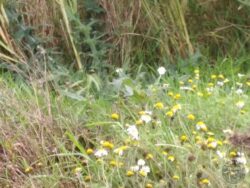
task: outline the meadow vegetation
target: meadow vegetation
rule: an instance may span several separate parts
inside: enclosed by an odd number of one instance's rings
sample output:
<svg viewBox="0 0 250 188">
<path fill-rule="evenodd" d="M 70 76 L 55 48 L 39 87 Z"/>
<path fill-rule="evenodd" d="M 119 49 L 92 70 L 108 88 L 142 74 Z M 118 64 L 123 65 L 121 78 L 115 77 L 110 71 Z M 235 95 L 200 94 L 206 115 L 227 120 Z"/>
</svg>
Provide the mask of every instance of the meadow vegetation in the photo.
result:
<svg viewBox="0 0 250 188">
<path fill-rule="evenodd" d="M 136 1 L 122 0 L 7 0 L 0 0 L 0 180 L 0 187 L 35 187 L 144 188 L 204 187 L 221 188 L 235 187 L 246 188 L 250 185 L 249 171 L 250 127 L 250 2 L 246 0 L 140 0 Z"/>
</svg>

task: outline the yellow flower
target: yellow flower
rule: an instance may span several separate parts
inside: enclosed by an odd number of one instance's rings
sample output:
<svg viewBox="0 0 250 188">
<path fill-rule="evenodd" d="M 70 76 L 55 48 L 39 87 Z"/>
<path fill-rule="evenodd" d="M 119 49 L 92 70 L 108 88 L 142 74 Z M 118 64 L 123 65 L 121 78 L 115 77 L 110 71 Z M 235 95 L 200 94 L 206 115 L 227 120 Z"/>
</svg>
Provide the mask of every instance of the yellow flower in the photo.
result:
<svg viewBox="0 0 250 188">
<path fill-rule="evenodd" d="M 145 187 L 146 188 L 153 188 L 153 185 L 149 183 L 147 183 Z"/>
<path fill-rule="evenodd" d="M 246 111 L 244 110 L 240 110 L 240 112 L 242 115 L 246 113 Z"/>
<path fill-rule="evenodd" d="M 193 83 L 193 80 L 191 79 L 188 80 L 189 83 Z"/>
<path fill-rule="evenodd" d="M 214 133 L 210 131 L 206 133 L 206 134 L 210 136 L 214 136 Z"/>
<path fill-rule="evenodd" d="M 223 144 L 223 142 L 219 140 L 218 139 L 217 144 L 220 146 L 224 145 Z"/>
<path fill-rule="evenodd" d="M 134 175 L 134 172 L 130 170 L 129 171 L 128 170 L 126 174 L 129 178 L 130 177 Z"/>
<path fill-rule="evenodd" d="M 92 150 L 94 149 L 88 148 L 86 151 L 87 154 L 89 155 L 93 154 L 94 151 Z"/>
<path fill-rule="evenodd" d="M 119 119 L 119 115 L 117 113 L 113 113 L 112 115 L 111 113 L 111 118 L 114 120 L 118 120 Z"/>
<path fill-rule="evenodd" d="M 210 143 L 216 140 L 212 137 L 209 137 L 207 140 L 208 143 Z"/>
<path fill-rule="evenodd" d="M 179 181 L 180 177 L 176 175 L 175 174 L 172 178 L 172 179 L 177 181 L 178 179 Z"/>
<path fill-rule="evenodd" d="M 140 119 L 136 121 L 135 124 L 139 126 L 139 125 L 143 125 L 143 121 Z"/>
<path fill-rule="evenodd" d="M 114 160 L 111 160 L 109 164 L 114 167 L 120 167 L 124 165 L 122 164 L 124 163 L 120 162 Z"/>
<path fill-rule="evenodd" d="M 172 92 L 168 92 L 168 96 L 172 96 L 171 97 L 175 94 Z"/>
<path fill-rule="evenodd" d="M 223 79 L 224 79 L 224 75 L 220 74 L 219 73 L 218 78 Z"/>
<path fill-rule="evenodd" d="M 177 100 L 181 98 L 181 95 L 180 94 L 176 94 L 174 97 L 175 100 Z"/>
<path fill-rule="evenodd" d="M 210 87 L 213 87 L 214 85 L 214 84 L 210 82 L 211 83 L 208 83 L 209 88 Z"/>
<path fill-rule="evenodd" d="M 174 115 L 173 111 L 168 111 L 167 113 L 166 111 L 166 116 L 171 117 L 175 116 Z"/>
<path fill-rule="evenodd" d="M 159 109 L 163 109 L 164 107 L 164 106 L 162 102 L 157 102 L 155 105 L 154 104 L 155 108 Z"/>
<path fill-rule="evenodd" d="M 195 116 L 192 114 L 190 114 L 186 117 L 190 120 L 195 120 Z"/>
<path fill-rule="evenodd" d="M 217 142 L 215 141 L 213 142 L 211 142 L 207 144 L 207 148 L 211 149 L 215 149 L 217 146 Z"/>
<path fill-rule="evenodd" d="M 197 135 L 195 138 L 196 141 L 198 141 L 202 140 L 202 137 Z"/>
<path fill-rule="evenodd" d="M 205 132 L 207 132 L 208 128 L 207 130 L 207 127 L 204 122 L 200 121 L 196 124 L 196 126 L 197 130 L 201 130 Z"/>
<path fill-rule="evenodd" d="M 84 177 L 84 181 L 87 182 L 89 182 L 92 178 L 92 177 L 88 175 Z"/>
<path fill-rule="evenodd" d="M 33 171 L 33 168 L 29 166 L 29 168 L 28 166 L 25 170 L 25 174 L 26 172 L 27 174 Z"/>
<path fill-rule="evenodd" d="M 188 141 L 188 137 L 186 135 L 182 135 L 180 138 L 181 142 L 185 142 Z"/>
<path fill-rule="evenodd" d="M 193 136 L 194 135 L 197 135 L 197 132 L 196 131 L 192 131 Z"/>
<path fill-rule="evenodd" d="M 150 153 L 149 152 L 146 156 L 147 161 L 148 160 L 153 159 L 153 155 Z"/>
<path fill-rule="evenodd" d="M 140 169 L 139 173 L 141 176 L 146 177 L 147 175 L 147 173 L 145 171 L 141 170 Z"/>
<path fill-rule="evenodd" d="M 168 154 L 168 152 L 164 151 L 161 153 L 165 156 L 169 155 Z"/>
<path fill-rule="evenodd" d="M 197 89 L 197 85 L 195 84 L 193 84 L 192 87 L 193 90 Z"/>
<path fill-rule="evenodd" d="M 181 109 L 181 105 L 179 104 L 177 104 L 173 106 L 172 109 L 172 110 L 174 113 Z"/>
<path fill-rule="evenodd" d="M 199 97 L 203 97 L 205 95 L 201 92 L 197 92 L 197 94 Z"/>
<path fill-rule="evenodd" d="M 173 155 L 170 155 L 170 157 L 169 155 L 167 159 L 172 162 L 176 159 L 175 158 Z"/>
<path fill-rule="evenodd" d="M 212 80 L 217 79 L 217 76 L 213 74 L 212 76 L 211 74 L 211 79 L 214 79 Z"/>
<path fill-rule="evenodd" d="M 209 185 L 210 183 L 210 181 L 206 178 L 204 178 L 200 180 L 200 184 L 205 185 Z"/>
<path fill-rule="evenodd" d="M 101 141 L 101 145 L 106 148 L 111 149 L 115 146 L 110 142 L 106 141 Z"/>
<path fill-rule="evenodd" d="M 145 115 L 147 113 L 144 111 L 139 111 L 138 114 L 141 115 Z"/>
<path fill-rule="evenodd" d="M 237 153 L 234 151 L 233 151 L 229 153 L 229 156 L 233 158 L 237 156 Z"/>
<path fill-rule="evenodd" d="M 183 81 L 179 81 L 180 86 L 181 85 L 184 85 L 184 82 Z"/>
<path fill-rule="evenodd" d="M 195 69 L 194 72 L 195 74 L 199 74 L 199 69 Z"/>
<path fill-rule="evenodd" d="M 82 169 L 81 167 L 76 167 L 74 170 L 74 174 L 78 174 L 81 173 Z"/>
<path fill-rule="evenodd" d="M 247 81 L 246 84 L 248 86 L 250 86 L 250 81 Z"/>
</svg>

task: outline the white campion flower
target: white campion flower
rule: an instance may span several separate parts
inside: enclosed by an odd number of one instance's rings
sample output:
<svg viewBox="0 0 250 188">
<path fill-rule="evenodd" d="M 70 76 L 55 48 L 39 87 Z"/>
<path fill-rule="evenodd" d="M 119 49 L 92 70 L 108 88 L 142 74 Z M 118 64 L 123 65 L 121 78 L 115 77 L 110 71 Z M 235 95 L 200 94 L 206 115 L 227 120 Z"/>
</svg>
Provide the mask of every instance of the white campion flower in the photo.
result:
<svg viewBox="0 0 250 188">
<path fill-rule="evenodd" d="M 128 127 L 127 131 L 129 135 L 129 137 L 130 135 L 132 139 L 135 140 L 139 140 L 139 133 L 137 127 L 134 125 L 132 125 Z"/>
<path fill-rule="evenodd" d="M 243 93 L 243 90 L 242 89 L 238 89 L 234 92 L 239 95 Z"/>
<path fill-rule="evenodd" d="M 105 149 L 101 149 L 97 150 L 94 154 L 97 158 L 102 158 L 100 157 L 107 156 L 108 155 L 108 151 Z"/>
<path fill-rule="evenodd" d="M 123 70 L 122 68 L 118 68 L 114 71 L 116 71 L 116 73 L 120 74 L 121 72 L 122 74 Z"/>
<path fill-rule="evenodd" d="M 138 166 L 144 166 L 145 165 L 145 161 L 143 159 L 139 159 L 137 163 Z"/>
<path fill-rule="evenodd" d="M 157 70 L 159 74 L 160 75 L 164 75 L 166 73 L 166 69 L 163 67 L 159 67 Z"/>
</svg>

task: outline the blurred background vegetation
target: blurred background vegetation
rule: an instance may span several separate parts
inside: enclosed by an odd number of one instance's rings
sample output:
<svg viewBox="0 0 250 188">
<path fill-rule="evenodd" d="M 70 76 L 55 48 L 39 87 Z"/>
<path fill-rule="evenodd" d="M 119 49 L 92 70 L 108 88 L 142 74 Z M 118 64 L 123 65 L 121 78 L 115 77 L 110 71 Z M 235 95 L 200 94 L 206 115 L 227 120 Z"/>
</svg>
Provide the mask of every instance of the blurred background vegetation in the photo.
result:
<svg viewBox="0 0 250 188">
<path fill-rule="evenodd" d="M 69 69 L 76 70 L 87 70 L 87 72 L 96 72 L 102 75 L 109 73 L 113 66 L 128 67 L 132 70 L 142 64 L 149 66 L 160 65 L 174 65 L 181 59 L 191 59 L 190 63 L 204 62 L 213 65 L 217 59 L 229 56 L 235 58 L 244 56 L 248 58 L 250 50 L 250 2 L 246 0 L 118 0 L 17 0 L 0 0 L 0 62 L 2 68 L 16 72 L 25 77 L 35 70 L 43 70 L 49 68 L 53 70 Z"/>
</svg>

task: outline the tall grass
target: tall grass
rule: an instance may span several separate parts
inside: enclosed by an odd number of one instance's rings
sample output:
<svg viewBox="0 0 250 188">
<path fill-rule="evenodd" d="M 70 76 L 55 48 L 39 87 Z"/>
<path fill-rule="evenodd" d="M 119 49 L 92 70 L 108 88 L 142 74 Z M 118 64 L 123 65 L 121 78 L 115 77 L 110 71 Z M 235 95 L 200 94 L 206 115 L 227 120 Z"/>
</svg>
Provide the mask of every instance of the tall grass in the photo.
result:
<svg viewBox="0 0 250 188">
<path fill-rule="evenodd" d="M 156 1 L 144 0 L 134 1 L 98 0 L 94 1 L 86 0 L 81 2 L 74 0 L 67 1 L 63 0 L 51 1 L 44 0 L 40 1 L 22 0 L 18 0 L 17 3 L 10 3 L 6 2 L 1 5 L 1 45 L 4 50 L 1 54 L 1 60 L 8 62 L 27 62 L 26 53 L 18 46 L 24 46 L 28 42 L 22 39 L 21 44 L 13 37 L 17 31 L 13 30 L 13 25 L 8 25 L 8 19 L 3 10 L 12 6 L 20 16 L 23 24 L 31 29 L 32 33 L 28 34 L 42 42 L 44 47 L 63 57 L 65 64 L 74 64 L 79 71 L 84 67 L 94 67 L 95 69 L 99 67 L 104 67 L 110 64 L 119 66 L 123 65 L 137 66 L 141 64 L 147 64 L 149 65 L 175 63 L 180 57 L 186 59 L 199 52 L 210 57 L 212 59 L 229 54 L 236 56 L 244 54 L 249 50 L 249 7 L 246 0 L 241 2 L 224 0 L 218 1 L 192 0 L 184 1 L 162 1 L 164 0 Z M 13 31 L 8 34 L 8 30 Z"/>
</svg>

